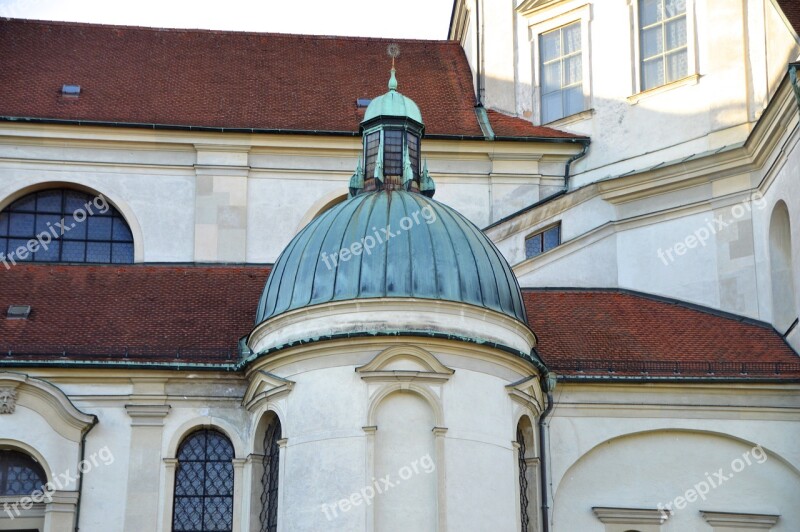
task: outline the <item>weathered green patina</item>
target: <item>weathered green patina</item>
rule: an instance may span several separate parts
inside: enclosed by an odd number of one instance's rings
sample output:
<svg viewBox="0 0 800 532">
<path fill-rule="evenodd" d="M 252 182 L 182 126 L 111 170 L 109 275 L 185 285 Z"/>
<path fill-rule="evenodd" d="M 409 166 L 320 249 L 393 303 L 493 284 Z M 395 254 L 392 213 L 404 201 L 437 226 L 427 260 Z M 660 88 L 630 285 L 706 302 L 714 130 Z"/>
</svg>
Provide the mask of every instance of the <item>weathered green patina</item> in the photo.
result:
<svg viewBox="0 0 800 532">
<path fill-rule="evenodd" d="M 415 102 L 397 91 L 398 84 L 395 74 L 395 69 L 392 67 L 390 79 L 388 85 L 388 92 L 372 100 L 366 109 L 364 118 L 362 124 L 367 123 L 376 118 L 381 117 L 393 117 L 408 118 L 422 124 L 422 117 L 419 108 Z"/>
<path fill-rule="evenodd" d="M 389 297 L 418 298 L 459 302 L 491 309 L 527 323 L 519 287 L 509 265 L 491 241 L 473 224 L 453 209 L 421 194 L 400 189 L 383 189 L 358 195 L 333 207 L 310 222 L 288 245 L 275 264 L 259 303 L 256 324 L 290 310 L 335 301 Z"/>
</svg>

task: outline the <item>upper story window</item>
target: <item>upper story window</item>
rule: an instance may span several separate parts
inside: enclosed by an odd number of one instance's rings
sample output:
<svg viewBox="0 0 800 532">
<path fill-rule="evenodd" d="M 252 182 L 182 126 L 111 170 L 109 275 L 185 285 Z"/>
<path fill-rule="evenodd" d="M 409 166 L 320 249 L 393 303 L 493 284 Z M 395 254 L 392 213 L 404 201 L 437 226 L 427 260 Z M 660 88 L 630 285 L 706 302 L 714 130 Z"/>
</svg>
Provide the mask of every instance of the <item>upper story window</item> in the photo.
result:
<svg viewBox="0 0 800 532">
<path fill-rule="evenodd" d="M 689 73 L 686 0 L 639 0 L 639 27 L 641 90 L 645 91 L 686 77 Z"/>
<path fill-rule="evenodd" d="M 583 88 L 583 77 L 581 23 L 576 22 L 539 35 L 540 55 L 541 102 L 541 123 L 548 123 L 583 111 L 585 107 Z"/>
<path fill-rule="evenodd" d="M 559 245 L 560 243 L 560 223 L 540 232 L 534 234 L 526 238 L 525 243 L 525 249 L 526 259 L 534 257 Z"/>
<path fill-rule="evenodd" d="M 233 519 L 233 488 L 234 480 L 233 465 L 234 451 L 230 440 L 220 432 L 205 428 L 191 434 L 182 442 L 178 451 L 178 463 L 175 480 L 173 520 L 172 532 L 199 532 L 212 531 L 231 532 Z"/>
<path fill-rule="evenodd" d="M 132 263 L 134 258 L 134 248 L 131 230 L 121 214 L 101 195 L 92 195 L 69 189 L 48 189 L 29 194 L 15 201 L 0 213 L 0 260 L 8 264 L 19 262 L 77 262 L 100 263 Z"/>
</svg>

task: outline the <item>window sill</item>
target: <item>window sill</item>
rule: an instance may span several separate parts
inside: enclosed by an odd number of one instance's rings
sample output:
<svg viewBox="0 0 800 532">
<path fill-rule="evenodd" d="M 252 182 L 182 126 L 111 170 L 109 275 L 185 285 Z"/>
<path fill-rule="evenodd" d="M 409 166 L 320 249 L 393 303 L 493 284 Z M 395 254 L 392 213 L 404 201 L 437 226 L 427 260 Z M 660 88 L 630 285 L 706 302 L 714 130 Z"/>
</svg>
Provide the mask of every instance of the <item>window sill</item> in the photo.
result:
<svg viewBox="0 0 800 532">
<path fill-rule="evenodd" d="M 638 93 L 627 97 L 627 101 L 633 106 L 641 100 L 679 87 L 693 85 L 698 83 L 700 76 L 699 74 L 694 74 L 675 81 L 644 91 Z"/>
<path fill-rule="evenodd" d="M 577 122 L 591 118 L 594 115 L 595 111 L 594 109 L 588 109 L 578 113 L 572 114 L 553 121 L 541 125 L 548 127 L 558 128 L 564 126 Z"/>
</svg>

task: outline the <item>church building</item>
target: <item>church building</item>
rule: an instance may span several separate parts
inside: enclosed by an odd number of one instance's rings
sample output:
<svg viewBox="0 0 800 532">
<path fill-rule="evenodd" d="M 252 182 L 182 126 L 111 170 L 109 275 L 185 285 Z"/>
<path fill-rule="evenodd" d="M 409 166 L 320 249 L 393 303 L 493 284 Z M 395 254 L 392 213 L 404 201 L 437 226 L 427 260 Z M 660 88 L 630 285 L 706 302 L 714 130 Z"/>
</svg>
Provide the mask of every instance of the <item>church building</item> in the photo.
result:
<svg viewBox="0 0 800 532">
<path fill-rule="evenodd" d="M 800 7 L 789 0 L 454 0 L 448 40 L 405 40 L 152 28 L 0 18 L 0 512 L 0 532 L 795 532 L 800 530 L 800 326 Z"/>
</svg>

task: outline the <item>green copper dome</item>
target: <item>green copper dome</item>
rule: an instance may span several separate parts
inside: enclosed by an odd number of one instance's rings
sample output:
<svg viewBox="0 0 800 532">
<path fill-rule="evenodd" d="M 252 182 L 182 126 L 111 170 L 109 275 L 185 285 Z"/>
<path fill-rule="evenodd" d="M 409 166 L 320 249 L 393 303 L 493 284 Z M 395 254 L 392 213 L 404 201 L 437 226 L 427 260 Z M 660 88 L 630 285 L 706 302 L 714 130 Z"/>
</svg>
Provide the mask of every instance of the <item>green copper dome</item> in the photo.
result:
<svg viewBox="0 0 800 532">
<path fill-rule="evenodd" d="M 423 124 L 421 113 L 416 103 L 409 98 L 397 92 L 397 82 L 394 69 L 393 67 L 388 87 L 388 92 L 372 100 L 366 110 L 362 125 L 378 117 L 387 117 L 408 118 L 420 124 Z"/>
<path fill-rule="evenodd" d="M 334 301 L 388 297 L 419 298 L 459 302 L 491 309 L 527 324 L 518 283 L 507 262 L 488 237 L 458 212 L 421 194 L 400 189 L 383 189 L 359 194 L 331 208 L 310 222 L 287 246 L 275 264 L 259 302 L 256 324 L 287 311 Z"/>
</svg>

